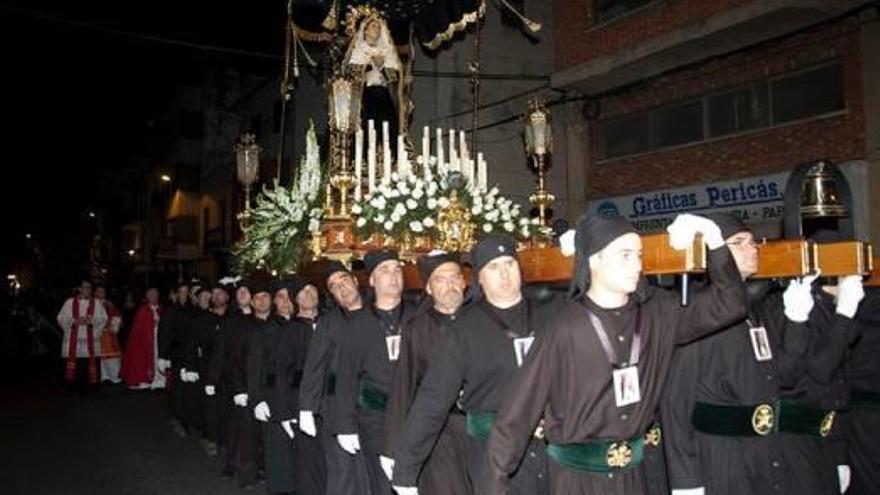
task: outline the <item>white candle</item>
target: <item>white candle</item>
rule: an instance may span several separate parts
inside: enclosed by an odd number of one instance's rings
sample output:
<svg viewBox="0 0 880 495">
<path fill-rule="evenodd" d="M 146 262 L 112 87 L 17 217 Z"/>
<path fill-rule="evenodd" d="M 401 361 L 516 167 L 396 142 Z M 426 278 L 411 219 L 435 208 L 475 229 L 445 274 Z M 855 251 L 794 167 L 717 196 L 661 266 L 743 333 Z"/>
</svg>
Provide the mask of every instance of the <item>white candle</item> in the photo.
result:
<svg viewBox="0 0 880 495">
<path fill-rule="evenodd" d="M 373 194 L 375 192 L 376 182 L 376 130 L 372 119 L 368 121 L 368 152 L 367 156 L 368 168 L 368 176 L 369 194 Z"/>
<path fill-rule="evenodd" d="M 478 176 L 477 181 L 479 190 L 483 192 L 487 192 L 487 165 L 484 159 L 482 152 L 477 153 L 477 174 Z"/>
<path fill-rule="evenodd" d="M 391 156 L 389 122 L 383 121 L 382 125 L 383 141 L 383 175 L 382 180 L 383 184 L 389 184 L 391 180 Z"/>
<path fill-rule="evenodd" d="M 454 129 L 449 129 L 449 153 L 450 171 L 460 171 L 460 167 L 458 162 L 458 158 L 456 153 L 455 146 L 456 138 Z"/>
<path fill-rule="evenodd" d="M 360 201 L 362 197 L 362 181 L 363 143 L 363 130 L 359 128 L 355 133 L 355 188 L 354 197 L 355 201 Z"/>
<path fill-rule="evenodd" d="M 421 156 L 421 162 L 423 175 L 426 181 L 430 179 L 431 175 L 430 170 L 430 142 L 429 127 L 424 125 L 423 130 Z"/>
<path fill-rule="evenodd" d="M 402 135 L 398 135 L 397 138 L 397 163 L 396 161 L 398 175 L 405 178 L 408 174 L 408 166 L 406 153 L 405 148 L 404 138 Z"/>
<path fill-rule="evenodd" d="M 442 176 L 445 175 L 442 171 L 445 170 L 444 150 L 443 139 L 443 134 L 442 129 L 438 128 L 436 130 L 436 137 L 437 159 L 438 174 Z"/>
</svg>

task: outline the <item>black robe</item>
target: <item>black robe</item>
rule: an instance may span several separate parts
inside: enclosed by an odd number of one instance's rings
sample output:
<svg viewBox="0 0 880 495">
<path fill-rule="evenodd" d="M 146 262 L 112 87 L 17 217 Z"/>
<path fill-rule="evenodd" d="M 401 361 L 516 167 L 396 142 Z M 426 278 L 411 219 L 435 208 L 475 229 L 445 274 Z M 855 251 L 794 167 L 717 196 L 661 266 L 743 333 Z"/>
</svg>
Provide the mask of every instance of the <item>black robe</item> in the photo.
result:
<svg viewBox="0 0 880 495">
<path fill-rule="evenodd" d="M 212 385 L 215 389 L 215 395 L 209 397 L 206 393 L 203 397 L 204 419 L 204 436 L 218 445 L 225 445 L 225 411 L 224 397 L 226 397 L 225 382 L 219 382 L 219 363 L 222 359 L 222 337 L 230 319 L 228 312 L 222 315 L 211 312 L 206 312 L 197 316 L 194 323 L 198 334 L 198 345 L 201 350 L 202 357 L 197 370 L 200 376 L 199 384 L 203 392 L 205 386 Z"/>
<path fill-rule="evenodd" d="M 398 438 L 395 457 L 394 484 L 400 486 L 417 486 L 417 479 L 447 421 L 450 411 L 457 401 L 462 410 L 476 414 L 497 411 L 510 391 L 510 381 L 518 366 L 513 342 L 515 338 L 540 335 L 555 303 L 547 303 L 540 305 L 525 299 L 510 308 L 499 309 L 480 298 L 463 309 L 432 362 L 418 392 Z M 538 495 L 546 492 L 546 462 L 541 441 L 531 441 L 522 467 L 513 481 L 517 493 Z M 485 440 L 468 436 L 467 475 L 473 491 L 481 493 L 486 481 Z"/>
<path fill-rule="evenodd" d="M 163 314 L 159 324 L 157 341 L 159 358 L 170 361 L 171 366 L 165 371 L 169 410 L 173 418 L 185 423 L 195 414 L 185 397 L 188 387 L 183 385 L 180 375 L 180 371 L 187 352 L 187 344 L 191 319 L 194 310 L 188 305 L 173 304 Z"/>
<path fill-rule="evenodd" d="M 230 321 L 221 338 L 217 364 L 211 378 L 224 383 L 225 395 L 222 399 L 226 406 L 227 430 L 227 457 L 224 472 L 232 475 L 240 485 L 250 485 L 257 481 L 260 466 L 261 436 L 259 423 L 254 417 L 252 408 L 255 404 L 249 398 L 248 407 L 241 407 L 232 402 L 235 395 L 248 393 L 248 360 L 251 344 L 258 327 L 266 325 L 265 321 L 259 320 L 252 315 L 247 315 L 237 312 L 230 316 Z"/>
<path fill-rule="evenodd" d="M 758 291 L 750 294 L 749 319 L 676 350 L 667 389 L 662 402 L 663 443 L 666 450 L 671 489 L 704 487 L 707 493 L 723 495 L 774 493 L 795 493 L 801 495 L 833 493 L 836 488 L 835 472 L 823 450 L 823 442 L 815 436 L 786 433 L 763 436 L 724 436 L 708 434 L 695 430 L 691 422 L 695 402 L 727 406 L 752 406 L 772 403 L 778 399 L 799 399 L 808 393 L 809 381 L 801 379 L 809 372 L 808 352 L 814 347 L 815 330 L 808 325 L 791 322 L 784 317 L 781 291 Z M 766 329 L 772 355 L 769 361 L 757 361 L 750 336 L 750 325 L 762 326 Z"/>
<path fill-rule="evenodd" d="M 325 495 L 326 474 L 323 450 L 319 439 L 310 437 L 298 430 L 296 423 L 299 409 L 299 393 L 310 342 L 315 331 L 316 323 L 310 319 L 294 318 L 288 329 L 280 334 L 277 342 L 278 352 L 276 360 L 276 386 L 278 390 L 278 403 L 272 407 L 272 413 L 275 418 L 283 421 L 292 420 L 295 434 L 293 441 L 293 470 L 297 495 Z"/>
<path fill-rule="evenodd" d="M 323 447 L 328 476 L 326 488 L 327 494 L 340 495 L 360 495 L 368 492 L 369 478 L 367 474 L 363 455 L 351 455 L 341 449 L 337 442 L 336 386 L 339 363 L 339 347 L 357 328 L 353 323 L 365 309 L 350 311 L 335 307 L 321 317 L 310 342 L 299 393 L 299 411 L 311 411 L 316 417 L 319 438 Z"/>
<path fill-rule="evenodd" d="M 866 296 L 860 305 L 857 320 L 861 327 L 861 337 L 852 350 L 848 365 L 851 405 L 847 426 L 849 459 L 852 470 L 852 482 L 848 493 L 852 495 L 864 495 L 880 493 L 880 446 L 876 440 L 880 435 L 880 288 L 866 288 Z"/>
<path fill-rule="evenodd" d="M 208 366 L 208 358 L 202 345 L 206 326 L 210 326 L 213 315 L 210 311 L 197 308 L 193 308 L 185 312 L 178 314 L 175 333 L 179 344 L 179 356 L 177 364 L 173 366 L 175 385 L 179 394 L 181 419 L 187 427 L 203 430 L 205 422 L 204 379 L 202 372 Z M 182 370 L 199 373 L 199 379 L 194 382 L 184 382 L 180 375 Z"/>
<path fill-rule="evenodd" d="M 641 297 L 632 296 L 624 307 L 615 309 L 601 309 L 585 297 L 568 303 L 537 339 L 524 364 L 515 376 L 508 395 L 500 409 L 489 441 L 488 458 L 492 494 L 506 494 L 511 474 L 517 470 L 532 432 L 543 417 L 546 436 L 551 445 L 582 444 L 587 442 L 628 440 L 645 435 L 654 420 L 675 347 L 725 327 L 745 317 L 747 304 L 744 286 L 727 246 L 709 251 L 710 286 L 694 296 L 689 306 L 681 307 L 677 294 L 657 289 L 651 290 Z M 645 463 L 618 472 L 598 473 L 569 470 L 550 460 L 552 494 L 599 494 L 622 493 L 638 495 L 646 492 Z M 640 312 L 641 351 L 638 362 L 640 401 L 623 407 L 617 407 L 612 383 L 612 367 L 589 317 L 588 309 L 602 321 L 618 356 L 628 356 L 634 337 L 634 326 L 627 323 Z"/>
<path fill-rule="evenodd" d="M 412 309 L 401 302 L 393 311 L 382 311 L 373 307 L 357 312 L 350 323 L 352 328 L 348 338 L 342 341 L 339 347 L 339 361 L 336 384 L 337 413 L 336 424 L 336 434 L 358 434 L 362 450 L 371 480 L 374 495 L 392 494 L 391 486 L 379 462 L 379 455 L 393 456 L 383 450 L 385 415 L 384 407 L 376 408 L 364 407 L 359 400 L 361 388 L 368 386 L 387 399 L 391 391 L 391 384 L 396 361 L 391 360 L 386 343 L 386 337 L 399 335 L 402 323 L 412 317 Z"/>
<path fill-rule="evenodd" d="M 391 454 L 395 452 L 399 433 L 414 401 L 419 387 L 424 379 L 431 362 L 431 357 L 442 342 L 446 339 L 457 316 L 442 314 L 430 306 L 421 310 L 416 316 L 404 323 L 401 332 L 400 357 L 395 367 L 385 424 L 384 451 Z M 418 478 L 419 492 L 424 495 L 465 495 L 471 492 L 467 481 L 466 464 L 467 441 L 464 416 L 458 408 L 454 407 L 446 422 L 428 459 Z"/>
</svg>

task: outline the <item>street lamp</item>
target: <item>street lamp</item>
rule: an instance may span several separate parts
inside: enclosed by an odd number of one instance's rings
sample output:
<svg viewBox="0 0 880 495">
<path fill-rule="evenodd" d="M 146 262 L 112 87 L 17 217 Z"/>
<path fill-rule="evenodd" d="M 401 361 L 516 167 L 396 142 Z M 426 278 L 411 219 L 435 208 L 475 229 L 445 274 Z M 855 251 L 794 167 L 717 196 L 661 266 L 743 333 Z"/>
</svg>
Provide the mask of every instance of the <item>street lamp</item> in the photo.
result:
<svg viewBox="0 0 880 495">
<path fill-rule="evenodd" d="M 166 174 L 161 174 L 160 177 L 161 182 L 170 183 L 172 179 L 170 175 Z"/>
<path fill-rule="evenodd" d="M 541 101 L 536 98 L 530 101 L 527 111 L 523 117 L 524 123 L 524 136 L 527 155 L 534 161 L 538 177 L 538 186 L 536 190 L 530 197 L 530 201 L 538 210 L 541 227 L 548 227 L 547 211 L 555 198 L 546 188 L 545 173 L 545 155 L 552 153 L 551 115 Z"/>
<path fill-rule="evenodd" d="M 259 170 L 259 157 L 260 147 L 256 143 L 256 139 L 254 135 L 250 133 L 244 133 L 234 147 L 236 155 L 237 173 L 237 178 L 244 188 L 245 200 L 245 210 L 238 214 L 238 218 L 242 225 L 242 227 L 246 226 L 250 216 L 250 194 L 252 185 L 256 182 Z"/>
<path fill-rule="evenodd" d="M 348 218 L 348 190 L 354 186 L 356 179 L 349 168 L 348 157 L 349 138 L 351 134 L 360 124 L 361 103 L 359 94 L 353 81 L 344 77 L 338 77 L 330 82 L 328 103 L 332 141 L 333 145 L 331 156 L 334 164 L 330 182 L 332 186 L 340 191 L 340 200 L 339 217 Z M 327 204 L 332 211 L 332 198 L 328 198 Z"/>
</svg>

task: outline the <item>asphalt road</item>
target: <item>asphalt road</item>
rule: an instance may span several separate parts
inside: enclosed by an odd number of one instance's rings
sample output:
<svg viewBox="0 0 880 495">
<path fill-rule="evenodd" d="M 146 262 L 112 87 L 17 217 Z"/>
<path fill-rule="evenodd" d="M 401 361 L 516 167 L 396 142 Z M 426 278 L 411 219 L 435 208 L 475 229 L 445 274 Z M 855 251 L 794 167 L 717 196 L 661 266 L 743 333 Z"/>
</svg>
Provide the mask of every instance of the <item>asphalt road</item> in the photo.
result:
<svg viewBox="0 0 880 495">
<path fill-rule="evenodd" d="M 156 392 L 130 392 L 119 386 L 105 386 L 92 396 L 80 397 L 64 389 L 53 371 L 43 370 L 36 378 L 3 384 L 0 390 L 0 494 L 7 495 L 184 495 L 236 495 L 265 493 L 263 489 L 245 492 L 219 477 L 220 460 L 206 456 L 195 439 L 178 437 L 171 429 L 164 394 Z"/>
</svg>

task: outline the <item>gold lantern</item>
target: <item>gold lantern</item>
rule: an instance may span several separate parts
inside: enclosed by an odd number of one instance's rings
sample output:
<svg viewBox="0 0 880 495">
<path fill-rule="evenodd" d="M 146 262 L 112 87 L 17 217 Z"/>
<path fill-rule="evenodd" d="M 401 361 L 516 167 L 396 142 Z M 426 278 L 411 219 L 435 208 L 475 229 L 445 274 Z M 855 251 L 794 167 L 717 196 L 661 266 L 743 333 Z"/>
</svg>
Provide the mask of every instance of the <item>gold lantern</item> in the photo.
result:
<svg viewBox="0 0 880 495">
<path fill-rule="evenodd" d="M 548 211 L 549 207 L 555 199 L 554 195 L 546 189 L 546 155 L 552 153 L 551 115 L 541 101 L 533 98 L 530 102 L 527 111 L 523 118 L 524 122 L 524 135 L 526 151 L 529 158 L 534 161 L 538 182 L 537 188 L 530 198 L 531 204 L 538 209 L 539 220 L 542 227 L 548 227 Z"/>
<path fill-rule="evenodd" d="M 359 92 L 355 83 L 350 79 L 343 77 L 338 77 L 330 82 L 328 103 L 331 133 L 331 148 L 332 172 L 329 183 L 340 192 L 340 207 L 333 212 L 332 198 L 328 199 L 327 205 L 332 216 L 339 218 L 348 218 L 349 214 L 348 203 L 348 191 L 354 187 L 356 179 L 350 169 L 348 157 L 350 135 L 360 124 L 361 103 Z M 332 191 L 328 191 L 328 197 L 332 196 Z"/>
<path fill-rule="evenodd" d="M 243 211 L 238 214 L 238 218 L 243 228 L 247 226 L 250 218 L 250 196 L 252 185 L 257 181 L 259 170 L 259 159 L 260 147 L 256 142 L 255 134 L 245 133 L 239 139 L 234 148 L 236 154 L 237 178 L 244 188 L 245 202 L 245 207 Z"/>
</svg>

